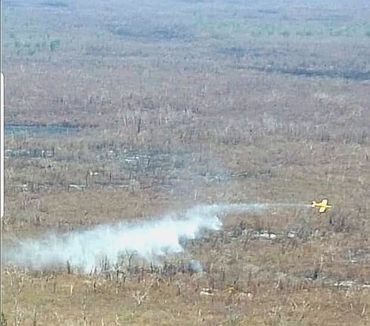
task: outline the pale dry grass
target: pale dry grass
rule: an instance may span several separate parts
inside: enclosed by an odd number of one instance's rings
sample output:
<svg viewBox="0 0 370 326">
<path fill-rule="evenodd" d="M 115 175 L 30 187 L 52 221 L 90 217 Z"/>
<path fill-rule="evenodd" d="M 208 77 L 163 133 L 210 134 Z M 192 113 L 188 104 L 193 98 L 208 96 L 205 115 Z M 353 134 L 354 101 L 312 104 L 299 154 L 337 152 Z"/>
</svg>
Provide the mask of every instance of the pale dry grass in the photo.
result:
<svg viewBox="0 0 370 326">
<path fill-rule="evenodd" d="M 183 255 L 168 258 L 166 268 L 153 269 L 137 260 L 125 265 L 123 274 L 113 272 L 96 275 L 77 274 L 66 266 L 40 273 L 3 266 L 3 311 L 9 325 L 365 325 L 369 323 L 369 235 L 370 161 L 369 98 L 366 62 L 369 50 L 366 34 L 368 11 L 362 7 L 347 8 L 346 4 L 325 2 L 332 9 L 294 8 L 285 11 L 233 2 L 235 15 L 216 4 L 175 2 L 183 9 L 174 14 L 162 4 L 158 5 L 162 16 L 147 18 L 144 10 L 136 22 L 128 18 L 138 9 L 122 7 L 120 2 L 111 1 L 103 8 L 101 3 L 80 4 L 73 10 L 87 21 L 83 29 L 77 16 L 63 14 L 71 4 L 67 2 L 58 6 L 48 3 L 28 11 L 20 5 L 6 12 L 4 68 L 7 80 L 7 122 L 24 124 L 56 123 L 71 127 L 71 132 L 7 138 L 7 213 L 3 222 L 5 245 L 16 242 L 16 237 L 36 237 L 48 231 L 65 232 L 123 220 L 139 220 L 202 203 L 227 202 L 234 203 L 255 202 L 308 204 L 325 196 L 334 204 L 333 210 L 321 215 L 309 209 L 273 209 L 261 214 L 237 214 L 228 216 L 221 231 L 209 234 L 204 239 L 189 242 Z M 200 260 L 204 273 L 194 273 L 183 266 L 189 258 Z M 60 39 L 60 47 L 51 51 L 50 45 Z M 120 16 L 127 18 L 128 26 L 120 24 Z M 32 20 L 33 27 L 24 25 Z"/>
</svg>

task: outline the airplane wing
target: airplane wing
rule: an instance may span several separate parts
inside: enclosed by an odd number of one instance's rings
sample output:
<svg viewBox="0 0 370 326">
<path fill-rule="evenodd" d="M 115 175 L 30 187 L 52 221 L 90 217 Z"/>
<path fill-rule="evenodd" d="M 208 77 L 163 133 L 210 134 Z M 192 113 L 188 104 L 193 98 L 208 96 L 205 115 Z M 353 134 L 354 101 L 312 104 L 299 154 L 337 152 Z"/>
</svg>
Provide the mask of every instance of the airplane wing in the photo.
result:
<svg viewBox="0 0 370 326">
<path fill-rule="evenodd" d="M 328 204 L 328 200 L 327 199 L 323 199 L 321 203 L 322 204 L 326 206 Z"/>
<path fill-rule="evenodd" d="M 326 211 L 327 207 L 323 206 L 325 207 L 320 207 L 319 211 L 320 213 L 324 213 Z"/>
</svg>

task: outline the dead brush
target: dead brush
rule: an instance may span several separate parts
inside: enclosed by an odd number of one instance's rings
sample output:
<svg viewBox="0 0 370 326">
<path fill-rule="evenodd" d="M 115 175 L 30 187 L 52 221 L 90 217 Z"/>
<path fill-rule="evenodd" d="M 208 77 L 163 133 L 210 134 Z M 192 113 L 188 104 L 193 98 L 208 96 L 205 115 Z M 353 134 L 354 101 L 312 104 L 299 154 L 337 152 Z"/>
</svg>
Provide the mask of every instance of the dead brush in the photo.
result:
<svg viewBox="0 0 370 326">
<path fill-rule="evenodd" d="M 137 306 L 138 306 L 142 305 L 147 298 L 149 293 L 149 289 L 145 289 L 147 290 L 138 290 L 132 293 L 132 296 Z"/>
<path fill-rule="evenodd" d="M 0 319 L 0 326 L 8 326 L 8 322 L 3 312 L 1 312 Z"/>
</svg>

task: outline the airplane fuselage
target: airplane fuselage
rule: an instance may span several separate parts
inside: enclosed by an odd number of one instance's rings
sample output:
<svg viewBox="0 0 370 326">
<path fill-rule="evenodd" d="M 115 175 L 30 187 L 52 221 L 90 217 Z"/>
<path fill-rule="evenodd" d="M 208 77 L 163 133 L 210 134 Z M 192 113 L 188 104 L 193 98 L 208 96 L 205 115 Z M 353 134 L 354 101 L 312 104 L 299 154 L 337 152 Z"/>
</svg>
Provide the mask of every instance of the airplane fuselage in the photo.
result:
<svg viewBox="0 0 370 326">
<path fill-rule="evenodd" d="M 324 199 L 325 200 L 321 200 L 323 201 L 318 203 L 315 201 L 313 201 L 311 206 L 314 208 L 319 208 L 319 212 L 322 213 L 326 211 L 328 209 L 332 207 L 331 205 L 328 205 L 328 200 Z"/>
</svg>

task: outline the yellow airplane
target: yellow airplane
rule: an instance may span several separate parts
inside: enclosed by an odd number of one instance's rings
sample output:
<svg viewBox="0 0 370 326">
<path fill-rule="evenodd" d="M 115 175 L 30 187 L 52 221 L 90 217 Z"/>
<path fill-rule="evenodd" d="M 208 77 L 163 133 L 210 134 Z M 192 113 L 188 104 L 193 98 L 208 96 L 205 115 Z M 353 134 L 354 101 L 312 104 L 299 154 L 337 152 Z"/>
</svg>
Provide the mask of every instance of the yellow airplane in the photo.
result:
<svg viewBox="0 0 370 326">
<path fill-rule="evenodd" d="M 328 205 L 328 201 L 327 199 L 323 199 L 322 201 L 318 203 L 315 201 L 313 201 L 311 207 L 315 208 L 319 208 L 319 212 L 322 213 L 323 213 L 328 209 L 333 207 L 330 205 Z"/>
</svg>

